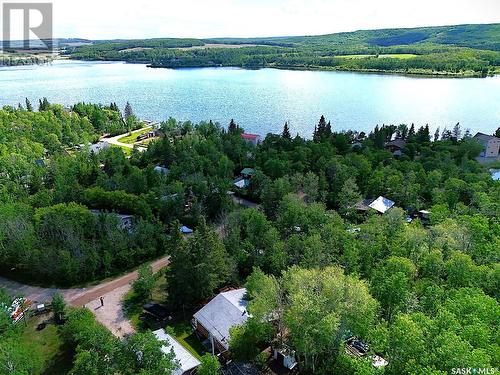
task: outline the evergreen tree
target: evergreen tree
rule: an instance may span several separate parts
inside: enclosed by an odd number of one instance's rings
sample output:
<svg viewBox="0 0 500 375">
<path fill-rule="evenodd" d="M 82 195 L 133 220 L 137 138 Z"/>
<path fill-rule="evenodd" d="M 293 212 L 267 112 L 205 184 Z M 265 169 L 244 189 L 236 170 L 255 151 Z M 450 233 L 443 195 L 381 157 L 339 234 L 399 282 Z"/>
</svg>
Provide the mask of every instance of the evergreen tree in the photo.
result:
<svg viewBox="0 0 500 375">
<path fill-rule="evenodd" d="M 26 110 L 30 112 L 33 112 L 33 107 L 31 103 L 28 98 L 25 99 L 26 105 Z"/>
<path fill-rule="evenodd" d="M 208 227 L 203 219 L 202 222 L 195 231 L 195 234 L 186 241 L 180 240 L 176 240 L 176 249 L 172 252 L 171 259 L 171 263 L 167 271 L 168 289 L 169 297 L 180 307 L 191 306 L 211 296 L 217 288 L 221 286 L 228 278 L 229 274 L 228 255 L 224 245 L 216 232 Z"/>
<path fill-rule="evenodd" d="M 47 99 L 48 98 L 44 97 L 43 100 L 39 100 L 39 110 L 40 112 L 45 111 L 49 109 L 50 104 Z"/>
<path fill-rule="evenodd" d="M 332 134 L 331 125 L 330 121 L 329 121 L 326 127 L 325 135 L 328 136 L 330 136 Z"/>
<path fill-rule="evenodd" d="M 330 125 L 326 123 L 326 118 L 322 115 L 318 124 L 315 128 L 313 139 L 315 142 L 319 142 L 324 139 L 331 135 L 331 127 Z"/>
<path fill-rule="evenodd" d="M 498 128 L 497 129 L 493 135 L 499 138 L 500 138 L 500 127 Z"/>
<path fill-rule="evenodd" d="M 236 134 L 238 130 L 238 126 L 235 122 L 234 119 L 231 119 L 228 129 L 228 132 L 231 134 Z"/>
<path fill-rule="evenodd" d="M 415 125 L 412 123 L 410 128 L 408 132 L 408 140 L 410 140 L 410 141 L 414 139 L 415 135 Z"/>
<path fill-rule="evenodd" d="M 291 137 L 288 124 L 289 123 L 285 122 L 282 134 L 282 137 L 286 139 L 291 139 Z"/>
<path fill-rule="evenodd" d="M 439 140 L 440 136 L 440 128 L 438 127 L 435 132 L 434 135 L 434 142 L 437 142 Z"/>
<path fill-rule="evenodd" d="M 418 131 L 416 136 L 419 143 L 425 143 L 430 141 L 430 133 L 428 124 L 424 127 L 420 127 Z"/>
<path fill-rule="evenodd" d="M 448 130 L 447 130 L 446 126 L 443 130 L 441 137 L 442 140 L 447 140 L 451 139 L 452 135 L 452 132 Z"/>
<path fill-rule="evenodd" d="M 127 119 L 133 115 L 133 112 L 131 104 L 127 101 L 124 111 L 125 120 L 126 119 Z"/>
<path fill-rule="evenodd" d="M 461 138 L 462 133 L 460 125 L 460 123 L 457 123 L 454 127 L 452 133 L 452 139 L 455 141 L 459 141 Z"/>
<path fill-rule="evenodd" d="M 117 102 L 114 102 L 110 103 L 110 110 L 117 112 L 119 112 L 119 109 L 116 103 Z"/>
</svg>

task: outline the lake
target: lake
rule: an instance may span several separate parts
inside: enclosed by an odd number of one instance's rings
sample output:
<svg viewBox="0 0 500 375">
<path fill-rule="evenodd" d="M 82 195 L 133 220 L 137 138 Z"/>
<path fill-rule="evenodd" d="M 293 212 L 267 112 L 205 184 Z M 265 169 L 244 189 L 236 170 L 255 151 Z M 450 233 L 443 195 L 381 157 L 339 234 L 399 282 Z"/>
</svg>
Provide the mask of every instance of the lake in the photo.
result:
<svg viewBox="0 0 500 375">
<path fill-rule="evenodd" d="M 429 124 L 431 129 L 455 126 L 457 122 L 474 132 L 479 131 L 491 133 L 500 125 L 500 76 L 485 78 L 430 78 L 344 72 L 292 71 L 271 69 L 249 70 L 235 68 L 163 69 L 152 69 L 140 64 L 68 61 L 60 60 L 49 65 L 0 68 L 0 105 L 18 105 L 28 97 L 34 105 L 44 95 L 51 102 L 69 105 L 81 101 L 107 104 L 114 101 L 123 109 L 126 101 L 130 102 L 136 115 L 147 120 L 164 120 L 169 117 L 196 122 L 211 119 L 226 126 L 232 118 L 248 131 L 257 133 L 280 132 L 286 120 L 290 123 L 292 133 L 309 137 L 322 114 L 332 122 L 333 130 L 350 129 L 368 132 L 376 125 L 387 124 L 413 123 L 417 126 Z"/>
</svg>

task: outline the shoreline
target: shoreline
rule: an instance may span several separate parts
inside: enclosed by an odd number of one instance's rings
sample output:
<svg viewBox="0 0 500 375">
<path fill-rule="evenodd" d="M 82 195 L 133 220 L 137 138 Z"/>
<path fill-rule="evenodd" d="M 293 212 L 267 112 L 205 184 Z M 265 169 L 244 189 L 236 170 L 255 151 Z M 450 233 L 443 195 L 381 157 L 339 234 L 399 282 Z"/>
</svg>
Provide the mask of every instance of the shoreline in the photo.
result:
<svg viewBox="0 0 500 375">
<path fill-rule="evenodd" d="M 273 69 L 295 71 L 309 71 L 332 72 L 344 72 L 368 74 L 391 75 L 418 78 L 486 78 L 500 75 L 500 67 L 496 67 L 495 72 L 484 75 L 470 71 L 458 73 L 450 72 L 444 72 L 421 70 L 416 69 L 412 71 L 392 70 L 360 69 L 346 69 L 342 67 L 316 66 L 278 66 L 274 65 L 254 67 L 230 65 L 224 65 L 202 66 L 198 65 L 178 67 L 155 65 L 149 62 L 139 61 L 112 60 L 98 59 L 85 59 L 73 58 L 67 55 L 58 55 L 50 61 L 42 63 L 11 65 L 0 65 L 3 67 L 10 67 L 30 65 L 45 65 L 60 60 L 69 61 L 100 62 L 134 64 L 141 64 L 153 69 L 170 69 L 174 70 L 191 69 L 216 68 L 234 68 L 248 70 Z"/>
<path fill-rule="evenodd" d="M 274 69 L 296 71 L 310 71 L 333 72 L 345 72 L 369 74 L 394 75 L 418 78 L 484 78 L 493 77 L 500 74 L 500 67 L 497 68 L 493 74 L 481 75 L 471 71 L 459 73 L 418 70 L 410 71 L 363 69 L 346 69 L 335 67 L 307 66 L 278 66 L 250 67 L 231 65 L 225 65 L 203 66 L 198 65 L 179 67 L 156 65 L 147 62 L 139 61 L 112 60 L 82 59 L 74 59 L 69 56 L 64 59 L 68 60 L 94 62 L 119 62 L 129 64 L 142 64 L 151 69 L 170 69 L 174 70 L 191 69 L 216 68 L 235 68 L 248 70 Z"/>
</svg>

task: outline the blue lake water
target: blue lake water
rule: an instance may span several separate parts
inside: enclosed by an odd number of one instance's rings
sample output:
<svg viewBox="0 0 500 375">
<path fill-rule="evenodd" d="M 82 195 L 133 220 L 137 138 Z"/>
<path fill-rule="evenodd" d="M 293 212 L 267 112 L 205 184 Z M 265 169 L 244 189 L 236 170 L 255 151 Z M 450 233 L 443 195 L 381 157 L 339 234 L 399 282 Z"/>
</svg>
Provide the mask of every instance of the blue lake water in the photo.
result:
<svg viewBox="0 0 500 375">
<path fill-rule="evenodd" d="M 185 120 L 198 121 L 211 119 L 227 126 L 232 117 L 248 131 L 262 134 L 281 131 L 284 122 L 289 121 L 292 132 L 309 137 L 322 113 L 331 122 L 334 129 L 350 129 L 368 131 L 378 124 L 414 123 L 418 126 L 428 124 L 433 128 L 446 126 L 450 128 L 459 121 L 463 128 L 491 133 L 500 125 L 500 76 L 481 79 L 428 78 L 342 72 L 292 71 L 270 69 L 248 70 L 234 68 L 168 69 L 153 69 L 137 64 L 66 61 L 61 60 L 45 66 L 11 67 L 0 68 L 0 105 L 16 105 L 27 97 L 35 104 L 44 95 L 49 101 L 69 105 L 80 101 L 100 103 L 116 102 L 122 109 L 128 100 L 139 117 L 151 120 L 163 120 L 169 117 Z"/>
</svg>

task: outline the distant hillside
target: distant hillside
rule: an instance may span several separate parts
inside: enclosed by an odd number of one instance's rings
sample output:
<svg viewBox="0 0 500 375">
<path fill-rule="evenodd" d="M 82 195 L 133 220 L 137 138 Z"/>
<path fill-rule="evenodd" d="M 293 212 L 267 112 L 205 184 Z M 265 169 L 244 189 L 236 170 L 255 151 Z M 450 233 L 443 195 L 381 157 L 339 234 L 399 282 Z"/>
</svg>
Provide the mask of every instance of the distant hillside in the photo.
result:
<svg viewBox="0 0 500 375">
<path fill-rule="evenodd" d="M 430 43 L 489 50 L 500 51 L 500 23 L 498 24 L 477 24 L 446 26 L 411 28 L 386 29 L 374 30 L 362 30 L 351 32 L 336 33 L 318 36 L 276 37 L 262 38 L 220 38 L 210 39 L 209 42 L 230 43 L 248 43 L 285 46 L 310 45 L 328 45 L 332 47 L 365 46 L 363 47 L 378 46 L 383 47 L 401 45 L 411 45 L 425 43 Z"/>
<path fill-rule="evenodd" d="M 264 38 L 235 38 L 189 39 L 166 38 L 139 40 L 94 41 L 92 45 L 66 47 L 66 53 L 75 59 L 90 60 L 125 61 L 136 63 L 146 63 L 153 67 L 166 68 L 207 67 L 230 66 L 248 68 L 264 68 L 337 70 L 455 76 L 459 77 L 468 76 L 482 77 L 500 72 L 500 24 L 464 25 L 399 29 L 365 30 L 317 36 L 274 37 Z"/>
</svg>

